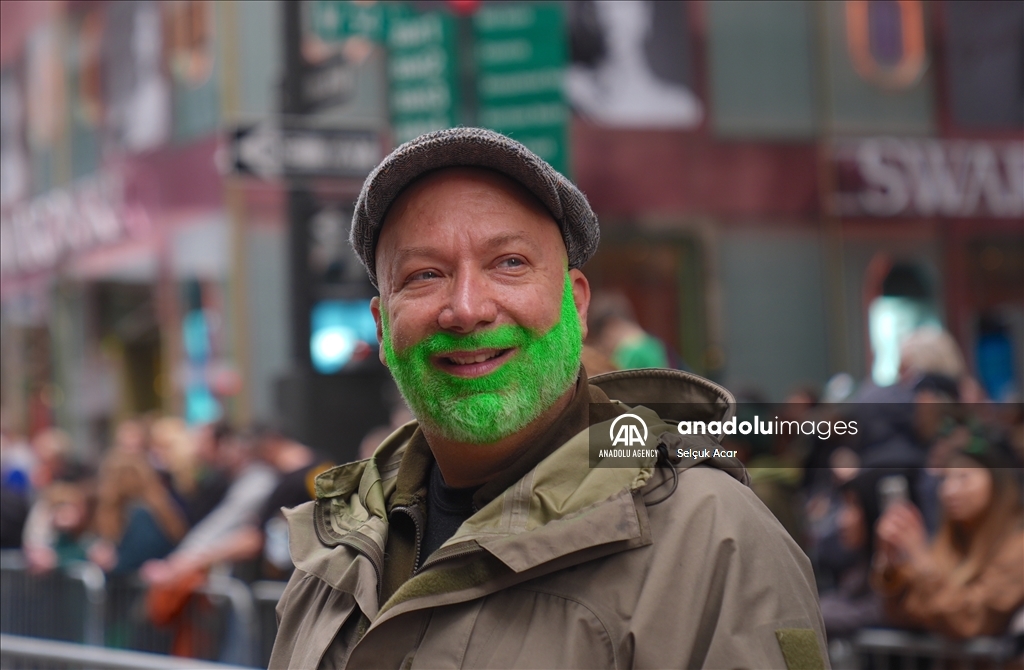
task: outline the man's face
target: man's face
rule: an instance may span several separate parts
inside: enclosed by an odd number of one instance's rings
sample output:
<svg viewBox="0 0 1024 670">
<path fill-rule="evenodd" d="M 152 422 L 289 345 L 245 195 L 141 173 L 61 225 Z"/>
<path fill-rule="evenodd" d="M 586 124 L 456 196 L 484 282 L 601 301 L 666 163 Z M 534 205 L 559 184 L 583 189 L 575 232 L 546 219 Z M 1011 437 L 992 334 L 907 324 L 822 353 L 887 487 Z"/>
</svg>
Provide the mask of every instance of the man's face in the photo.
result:
<svg viewBox="0 0 1024 670">
<path fill-rule="evenodd" d="M 381 342 L 381 359 L 389 368 L 420 421 L 449 439 L 473 443 L 491 443 L 521 429 L 553 404 L 576 379 L 589 293 L 587 281 L 579 270 L 567 270 L 567 257 L 559 228 L 545 208 L 517 184 L 491 171 L 468 168 L 451 168 L 430 173 L 407 188 L 390 208 L 377 245 L 376 260 L 381 297 L 371 303 Z"/>
</svg>

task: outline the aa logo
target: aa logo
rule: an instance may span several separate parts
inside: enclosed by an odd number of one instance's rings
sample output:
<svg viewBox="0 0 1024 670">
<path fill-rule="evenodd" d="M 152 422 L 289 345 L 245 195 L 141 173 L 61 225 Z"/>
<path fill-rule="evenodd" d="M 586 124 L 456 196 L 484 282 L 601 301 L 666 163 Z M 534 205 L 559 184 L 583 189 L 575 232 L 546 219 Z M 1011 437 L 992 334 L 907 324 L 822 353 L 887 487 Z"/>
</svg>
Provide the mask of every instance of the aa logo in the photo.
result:
<svg viewBox="0 0 1024 670">
<path fill-rule="evenodd" d="M 623 446 L 628 447 L 645 445 L 648 437 L 648 428 L 642 419 L 635 414 L 627 413 L 618 417 L 612 422 L 609 433 L 613 446 Z"/>
</svg>

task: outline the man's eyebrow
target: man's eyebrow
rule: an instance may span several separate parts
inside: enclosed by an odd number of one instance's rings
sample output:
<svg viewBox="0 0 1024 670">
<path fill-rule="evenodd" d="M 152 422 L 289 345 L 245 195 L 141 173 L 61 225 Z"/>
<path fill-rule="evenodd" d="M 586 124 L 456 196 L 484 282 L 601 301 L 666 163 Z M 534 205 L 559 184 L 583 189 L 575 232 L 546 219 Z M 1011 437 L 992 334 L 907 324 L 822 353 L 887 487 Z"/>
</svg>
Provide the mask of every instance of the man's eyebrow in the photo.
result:
<svg viewBox="0 0 1024 670">
<path fill-rule="evenodd" d="M 431 247 L 404 247 L 397 249 L 394 253 L 394 261 L 397 263 L 413 257 L 432 257 L 437 256 L 441 253 L 438 249 Z"/>
<path fill-rule="evenodd" d="M 539 246 L 534 238 L 522 232 L 516 232 L 514 233 L 507 233 L 490 238 L 483 243 L 484 248 L 492 249 L 501 247 L 513 242 L 522 242 L 536 250 Z"/>
<path fill-rule="evenodd" d="M 513 232 L 494 236 L 482 242 L 482 246 L 486 249 L 496 249 L 514 242 L 522 242 L 536 250 L 539 246 L 533 237 L 521 232 Z M 394 262 L 399 263 L 410 258 L 423 257 L 436 257 L 443 253 L 440 249 L 433 247 L 413 246 L 411 247 L 402 247 L 394 252 Z"/>
</svg>

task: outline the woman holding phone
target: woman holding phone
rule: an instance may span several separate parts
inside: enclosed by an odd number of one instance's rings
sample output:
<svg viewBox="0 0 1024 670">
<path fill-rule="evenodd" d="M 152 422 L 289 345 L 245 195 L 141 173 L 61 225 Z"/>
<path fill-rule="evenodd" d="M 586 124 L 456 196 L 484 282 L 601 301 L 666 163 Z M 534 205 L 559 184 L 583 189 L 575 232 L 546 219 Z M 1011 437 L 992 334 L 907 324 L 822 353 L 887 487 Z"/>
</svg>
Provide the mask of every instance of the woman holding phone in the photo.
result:
<svg viewBox="0 0 1024 670">
<path fill-rule="evenodd" d="M 1006 443 L 973 434 L 967 445 L 952 454 L 943 470 L 939 493 L 943 522 L 935 539 L 930 545 L 920 511 L 909 502 L 899 501 L 888 507 L 878 523 L 873 585 L 885 597 L 887 614 L 894 624 L 925 629 L 960 638 L 1004 633 L 1013 614 L 1024 605 L 1024 511 L 1021 498 L 1020 469 Z"/>
</svg>

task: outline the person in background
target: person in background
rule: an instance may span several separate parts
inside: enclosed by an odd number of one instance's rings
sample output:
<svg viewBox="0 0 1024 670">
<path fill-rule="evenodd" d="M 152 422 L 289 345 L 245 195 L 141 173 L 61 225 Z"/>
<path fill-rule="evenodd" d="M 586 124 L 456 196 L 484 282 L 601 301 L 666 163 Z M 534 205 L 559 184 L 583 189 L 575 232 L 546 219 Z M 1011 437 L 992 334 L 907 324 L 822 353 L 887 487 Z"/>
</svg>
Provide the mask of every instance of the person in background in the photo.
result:
<svg viewBox="0 0 1024 670">
<path fill-rule="evenodd" d="M 36 459 L 31 447 L 23 435 L 13 429 L 8 414 L 0 413 L 0 482 L 9 494 L 17 494 L 26 499 L 32 494 L 31 480 L 32 472 L 35 466 Z"/>
<path fill-rule="evenodd" d="M 74 561 L 85 561 L 88 549 L 95 539 L 90 527 L 93 510 L 95 506 L 95 486 L 94 473 L 87 467 L 74 461 L 63 465 L 58 476 L 45 487 L 31 514 L 44 514 L 31 522 L 36 525 L 32 538 L 24 538 L 23 550 L 30 572 L 39 573 L 63 566 Z"/>
<path fill-rule="evenodd" d="M 151 436 L 150 431 L 151 427 L 147 418 L 143 417 L 137 417 L 120 422 L 115 430 L 112 450 L 123 454 L 147 458 L 149 457 Z"/>
<path fill-rule="evenodd" d="M 31 481 L 32 489 L 42 491 L 52 482 L 62 477 L 66 466 L 72 461 L 72 454 L 73 446 L 70 438 L 66 432 L 58 428 L 47 428 L 34 436 L 31 441 L 31 445 L 35 458 L 35 464 L 32 470 Z M 75 467 L 75 475 L 79 472 Z"/>
<path fill-rule="evenodd" d="M 845 501 L 841 488 L 860 473 L 859 459 L 853 450 L 845 446 L 833 446 L 825 467 L 820 468 L 819 476 L 815 478 L 814 487 L 807 490 L 807 501 L 804 512 L 807 551 L 812 561 L 819 592 L 824 592 L 838 588 L 843 573 L 857 563 L 857 551 L 848 549 L 841 538 L 839 519 Z"/>
<path fill-rule="evenodd" d="M 659 368 L 672 367 L 665 345 L 657 338 L 649 334 L 638 324 L 632 307 L 627 297 L 619 292 L 601 292 L 595 291 L 591 300 L 588 322 L 589 332 L 587 343 L 604 356 L 618 369 Z"/>
<path fill-rule="evenodd" d="M 263 461 L 270 465 L 280 476 L 276 485 L 262 503 L 254 509 L 258 514 L 249 513 L 244 515 L 244 521 L 233 531 L 212 539 L 209 543 L 185 554 L 176 561 L 175 570 L 179 572 L 204 571 L 220 563 L 240 564 L 260 557 L 261 551 L 266 561 L 263 570 L 267 578 L 278 579 L 286 578 L 292 567 L 288 550 L 287 525 L 281 513 L 281 507 L 290 508 L 315 498 L 314 480 L 317 475 L 333 466 L 331 462 L 319 458 L 313 450 L 288 436 L 281 430 L 268 424 L 258 424 L 246 434 L 245 438 Z"/>
<path fill-rule="evenodd" d="M 969 402 L 959 391 L 966 376 L 964 358 L 949 333 L 932 326 L 918 329 L 909 334 L 900 345 L 899 377 L 896 383 L 889 386 L 878 386 L 871 383 L 863 383 L 852 398 L 852 417 L 860 427 L 856 449 L 863 463 L 889 467 L 924 467 L 931 435 L 920 430 L 922 424 L 919 415 L 935 408 L 919 407 L 936 403 Z"/>
<path fill-rule="evenodd" d="M 885 511 L 877 527 L 878 547 L 872 584 L 885 597 L 887 614 L 894 624 L 929 630 L 958 638 L 1004 633 L 1013 614 L 1024 605 L 1024 511 L 1021 497 L 1020 466 L 1003 440 L 975 432 L 965 446 L 952 454 L 943 473 L 939 493 L 944 522 L 930 547 L 920 512 L 910 503 L 894 505 Z"/>
<path fill-rule="evenodd" d="M 29 503 L 31 472 L 34 460 L 31 450 L 26 441 L 11 428 L 8 415 L 0 412 L 0 549 L 16 549 L 21 547 L 25 523 L 29 512 Z"/>
<path fill-rule="evenodd" d="M 950 333 L 935 326 L 923 326 L 910 333 L 900 344 L 900 360 L 898 376 L 900 381 L 915 381 L 919 377 L 927 374 L 940 375 L 957 382 L 966 375 L 966 367 L 962 353 Z"/>
<path fill-rule="evenodd" d="M 33 464 L 29 474 L 29 493 L 30 509 L 24 525 L 22 545 L 25 552 L 34 552 L 40 556 L 48 555 L 46 551 L 35 551 L 41 548 L 53 547 L 57 540 L 53 515 L 53 509 L 50 498 L 47 494 L 51 483 L 62 479 L 65 484 L 84 485 L 85 476 L 80 465 L 71 458 L 72 446 L 69 436 L 62 430 L 55 428 L 48 428 L 35 435 L 31 442 Z M 51 562 L 44 559 L 41 565 L 47 565 Z M 69 477 L 77 481 L 68 482 Z M 67 490 L 67 486 L 59 488 Z"/>
<path fill-rule="evenodd" d="M 122 573 L 135 572 L 146 560 L 162 558 L 172 551 L 188 530 L 188 525 L 184 514 L 157 473 L 148 462 L 142 450 L 117 448 L 123 444 L 120 440 L 101 463 L 98 490 L 98 502 L 95 517 L 95 528 L 99 539 L 89 549 L 88 558 L 109 573 Z"/>
<path fill-rule="evenodd" d="M 984 389 L 978 381 L 969 374 L 961 349 L 951 334 L 946 330 L 933 326 L 923 326 L 909 334 L 900 345 L 900 360 L 898 376 L 899 384 L 904 387 L 916 388 L 924 377 L 932 377 L 931 383 L 935 388 L 947 389 L 946 394 L 968 404 L 985 402 L 987 398 Z"/>
<path fill-rule="evenodd" d="M 875 546 L 875 528 L 885 503 L 882 492 L 886 486 L 879 484 L 889 478 L 902 478 L 905 484 L 913 479 L 913 470 L 867 469 L 840 485 L 841 500 L 837 517 L 837 539 L 842 548 L 851 557 L 839 572 L 833 588 L 823 589 L 820 594 L 822 614 L 829 639 L 848 638 L 861 628 L 882 625 L 884 621 L 882 598 L 870 587 L 871 564 Z M 913 488 L 906 484 L 907 495 L 912 495 Z"/>
<path fill-rule="evenodd" d="M 581 357 L 581 361 L 589 376 L 596 376 L 596 375 L 615 371 L 619 369 L 606 355 L 599 351 L 593 346 L 588 344 L 584 344 Z"/>
<path fill-rule="evenodd" d="M 934 326 L 924 326 L 910 333 L 901 343 L 898 381 L 890 386 L 879 387 L 869 383 L 863 385 L 854 396 L 850 418 L 857 421 L 859 428 L 857 439 L 853 447 L 862 466 L 903 468 L 907 467 L 922 468 L 927 465 L 928 455 L 939 435 L 939 428 L 959 413 L 958 404 L 975 402 L 962 392 L 970 386 L 963 357 L 950 333 Z M 939 526 L 940 508 L 937 496 L 938 482 L 926 471 L 916 482 L 919 507 L 929 534 L 933 534 Z"/>
<path fill-rule="evenodd" d="M 196 493 L 197 445 L 184 421 L 177 417 L 161 417 L 153 423 L 150 435 L 149 460 L 179 505 L 184 509 L 188 509 L 187 501 Z"/>
<path fill-rule="evenodd" d="M 231 474 L 222 467 L 219 455 L 221 448 L 229 445 L 230 441 L 237 438 L 235 429 L 226 421 L 222 420 L 217 422 L 201 426 L 195 431 L 196 461 L 194 473 L 194 485 L 190 494 L 183 499 L 184 509 L 190 526 L 196 525 L 212 511 L 224 498 L 231 484 Z"/>
<path fill-rule="evenodd" d="M 334 463 L 319 456 L 310 448 L 289 437 L 284 431 L 269 425 L 256 426 L 255 432 L 265 458 L 281 473 L 281 480 L 261 509 L 258 521 L 243 531 L 247 531 L 256 556 L 261 550 L 263 555 L 262 576 L 269 579 L 287 579 L 293 568 L 289 548 L 288 525 L 281 510 L 292 508 L 316 498 L 315 479 L 319 474 L 333 467 Z"/>
<path fill-rule="evenodd" d="M 272 466 L 257 457 L 256 446 L 247 439 L 236 435 L 222 441 L 217 450 L 217 465 L 231 477 L 231 484 L 222 501 L 184 536 L 181 542 L 166 559 L 146 561 L 140 572 L 144 580 L 150 584 L 166 584 L 175 582 L 197 572 L 196 563 L 203 563 L 197 559 L 211 547 L 251 522 L 278 482 L 278 475 Z"/>
<path fill-rule="evenodd" d="M 0 481 L 0 549 L 21 549 L 23 532 L 29 509 L 27 498 L 22 491 L 5 481 Z"/>
</svg>

